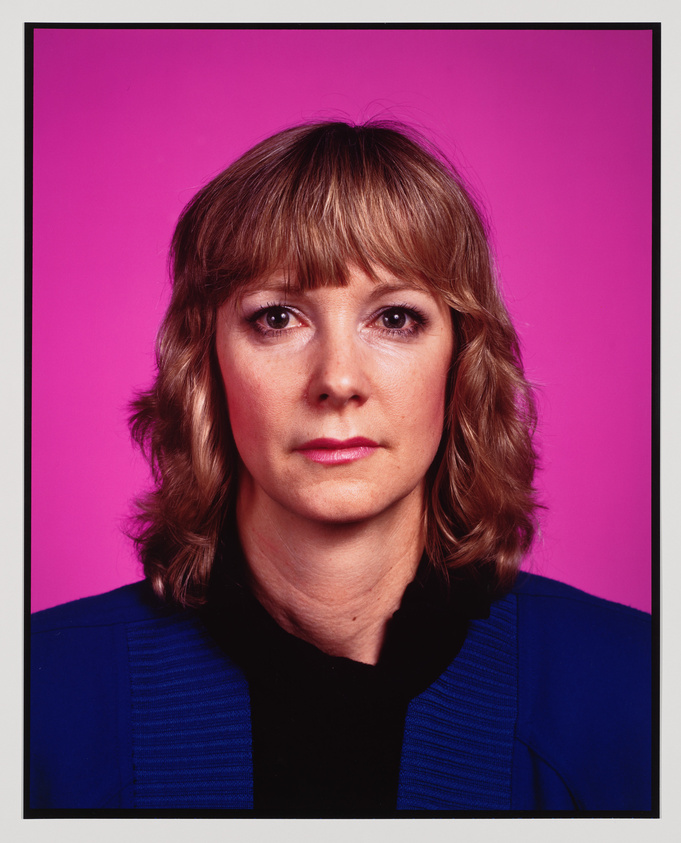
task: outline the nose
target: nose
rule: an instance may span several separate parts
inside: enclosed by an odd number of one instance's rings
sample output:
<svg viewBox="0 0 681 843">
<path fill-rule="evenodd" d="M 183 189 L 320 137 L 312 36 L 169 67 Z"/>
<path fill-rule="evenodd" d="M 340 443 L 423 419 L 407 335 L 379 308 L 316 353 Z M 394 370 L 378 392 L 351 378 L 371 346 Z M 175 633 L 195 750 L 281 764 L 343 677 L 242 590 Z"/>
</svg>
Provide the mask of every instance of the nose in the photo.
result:
<svg viewBox="0 0 681 843">
<path fill-rule="evenodd" d="M 314 360 L 309 388 L 309 398 L 314 405 L 339 409 L 349 404 L 362 405 L 369 395 L 369 380 L 363 350 L 352 333 L 332 330 L 319 337 L 312 352 Z"/>
</svg>

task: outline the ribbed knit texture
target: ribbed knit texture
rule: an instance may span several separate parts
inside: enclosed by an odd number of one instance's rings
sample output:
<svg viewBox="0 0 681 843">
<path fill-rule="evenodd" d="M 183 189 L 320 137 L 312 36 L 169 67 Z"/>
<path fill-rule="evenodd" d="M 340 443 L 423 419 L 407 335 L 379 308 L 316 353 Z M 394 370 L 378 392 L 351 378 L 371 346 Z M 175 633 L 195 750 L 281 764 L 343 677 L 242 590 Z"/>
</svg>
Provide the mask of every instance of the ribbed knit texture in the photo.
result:
<svg viewBox="0 0 681 843">
<path fill-rule="evenodd" d="M 218 808 L 247 809 L 253 806 L 250 706 L 247 683 L 242 673 L 223 653 L 199 620 L 188 615 L 176 615 L 128 626 L 132 696 L 132 733 L 135 780 L 135 806 L 139 808 Z"/>
<path fill-rule="evenodd" d="M 454 812 L 476 810 L 547 811 L 580 810 L 622 815 L 651 811 L 651 629 L 649 616 L 584 594 L 564 585 L 528 575 L 520 578 L 513 595 L 492 606 L 490 620 L 472 622 L 462 650 L 440 678 L 411 702 L 407 715 L 398 803 L 402 809 Z M 197 616 L 165 608 L 152 596 L 148 584 L 140 583 L 39 613 L 32 618 L 31 664 L 30 811 L 78 811 L 234 807 L 250 806 L 252 785 L 249 695 L 244 677 L 218 648 Z M 517 602 L 518 679 L 516 683 L 515 607 Z"/>
<path fill-rule="evenodd" d="M 248 686 L 242 673 L 223 653 L 199 620 L 190 616 L 178 615 L 128 626 L 132 696 L 133 761 L 135 773 L 135 806 L 141 808 L 251 808 L 253 804 L 251 737 Z M 517 701 L 516 599 L 513 595 L 493 604 L 489 620 L 472 621 L 465 644 L 452 664 L 432 686 L 410 702 L 406 719 L 397 807 L 402 810 L 502 810 L 510 808 L 512 751 Z"/>
<path fill-rule="evenodd" d="M 516 598 L 510 595 L 492 606 L 489 620 L 472 620 L 467 638 L 457 658 L 435 683 L 410 703 L 406 719 L 397 808 L 403 810 L 502 810 L 510 808 L 512 755 L 517 703 Z"/>
</svg>

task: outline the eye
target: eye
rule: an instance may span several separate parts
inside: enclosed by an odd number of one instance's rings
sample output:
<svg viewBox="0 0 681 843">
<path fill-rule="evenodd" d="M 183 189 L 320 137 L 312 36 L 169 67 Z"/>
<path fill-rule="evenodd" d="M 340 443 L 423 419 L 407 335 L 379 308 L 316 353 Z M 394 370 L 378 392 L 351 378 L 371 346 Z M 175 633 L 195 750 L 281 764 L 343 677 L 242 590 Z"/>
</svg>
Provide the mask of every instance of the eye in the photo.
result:
<svg viewBox="0 0 681 843">
<path fill-rule="evenodd" d="M 428 321 L 424 314 L 412 307 L 394 305 L 384 309 L 376 316 L 373 323 L 379 331 L 389 337 L 402 338 L 409 338 L 415 336 L 426 326 Z"/>
<path fill-rule="evenodd" d="M 286 334 L 290 329 L 300 327 L 301 322 L 296 313 L 288 306 L 277 304 L 268 304 L 247 317 L 247 321 L 256 332 L 266 337 L 273 337 Z"/>
<path fill-rule="evenodd" d="M 268 328 L 278 330 L 286 328 L 290 321 L 290 313 L 285 309 L 281 307 L 273 307 L 266 310 L 262 316 Z"/>
<path fill-rule="evenodd" d="M 407 323 L 408 315 L 403 309 L 393 307 L 383 312 L 380 318 L 383 325 L 386 328 L 394 330 L 402 330 Z"/>
</svg>

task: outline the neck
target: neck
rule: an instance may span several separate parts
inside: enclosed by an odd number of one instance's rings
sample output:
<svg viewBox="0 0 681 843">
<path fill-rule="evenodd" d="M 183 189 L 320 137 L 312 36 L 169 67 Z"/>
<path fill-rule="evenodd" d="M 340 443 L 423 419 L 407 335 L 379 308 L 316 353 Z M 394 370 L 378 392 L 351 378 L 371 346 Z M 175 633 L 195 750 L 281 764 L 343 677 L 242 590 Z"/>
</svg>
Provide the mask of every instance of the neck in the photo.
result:
<svg viewBox="0 0 681 843">
<path fill-rule="evenodd" d="M 328 653 L 371 664 L 378 661 L 388 621 L 399 607 L 405 589 L 415 576 L 423 550 L 423 490 L 419 488 L 388 510 L 370 521 L 350 524 L 330 524 L 308 521 L 282 509 L 269 498 L 240 493 L 237 508 L 240 540 L 249 566 L 252 588 L 257 599 L 283 629 Z"/>
</svg>

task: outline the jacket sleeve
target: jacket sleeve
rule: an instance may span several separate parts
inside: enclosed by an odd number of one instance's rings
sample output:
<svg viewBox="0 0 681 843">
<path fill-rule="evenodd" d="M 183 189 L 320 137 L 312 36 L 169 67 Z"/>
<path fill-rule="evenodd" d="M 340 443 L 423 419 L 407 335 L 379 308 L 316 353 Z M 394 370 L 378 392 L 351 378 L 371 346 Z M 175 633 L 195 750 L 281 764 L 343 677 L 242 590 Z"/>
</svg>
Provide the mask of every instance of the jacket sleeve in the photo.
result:
<svg viewBox="0 0 681 843">
<path fill-rule="evenodd" d="M 132 771 L 125 627 L 119 624 L 98 625 L 72 619 L 62 623 L 58 612 L 45 612 L 35 620 L 31 642 L 30 661 L 31 674 L 29 748 L 30 782 L 29 807 L 33 810 L 112 808 L 130 807 Z"/>
<path fill-rule="evenodd" d="M 550 810 L 569 809 L 633 813 L 650 811 L 652 799 L 651 778 L 652 740 L 651 617 L 636 610 L 586 595 L 567 586 L 547 585 L 539 578 L 533 578 L 529 591 L 518 590 L 519 699 L 514 764 L 514 808 L 538 807 Z"/>
</svg>

